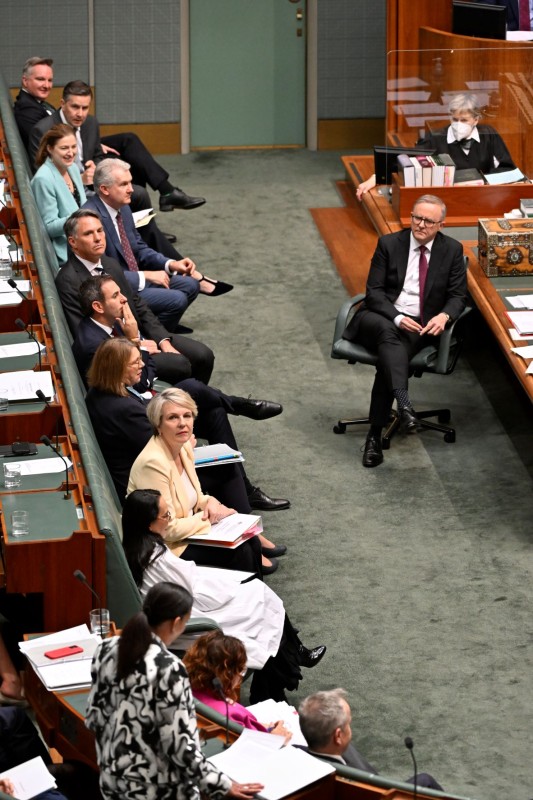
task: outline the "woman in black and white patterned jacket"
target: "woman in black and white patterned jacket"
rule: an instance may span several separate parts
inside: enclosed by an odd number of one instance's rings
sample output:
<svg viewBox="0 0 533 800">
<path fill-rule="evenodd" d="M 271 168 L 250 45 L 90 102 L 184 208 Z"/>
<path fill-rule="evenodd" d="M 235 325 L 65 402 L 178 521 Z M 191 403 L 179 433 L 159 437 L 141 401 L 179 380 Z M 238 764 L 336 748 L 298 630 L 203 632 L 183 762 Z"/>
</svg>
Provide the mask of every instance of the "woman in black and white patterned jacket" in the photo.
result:
<svg viewBox="0 0 533 800">
<path fill-rule="evenodd" d="M 92 667 L 93 686 L 89 695 L 86 726 L 95 732 L 101 791 L 106 800 L 199 800 L 201 794 L 216 799 L 228 796 L 248 800 L 263 787 L 259 784 L 240 785 L 233 782 L 205 759 L 199 744 L 193 698 L 186 670 L 179 658 L 167 650 L 167 645 L 182 633 L 191 613 L 192 597 L 187 590 L 170 583 L 159 583 L 147 593 L 142 610 L 126 624 L 120 637 L 103 640 L 94 657 Z"/>
</svg>

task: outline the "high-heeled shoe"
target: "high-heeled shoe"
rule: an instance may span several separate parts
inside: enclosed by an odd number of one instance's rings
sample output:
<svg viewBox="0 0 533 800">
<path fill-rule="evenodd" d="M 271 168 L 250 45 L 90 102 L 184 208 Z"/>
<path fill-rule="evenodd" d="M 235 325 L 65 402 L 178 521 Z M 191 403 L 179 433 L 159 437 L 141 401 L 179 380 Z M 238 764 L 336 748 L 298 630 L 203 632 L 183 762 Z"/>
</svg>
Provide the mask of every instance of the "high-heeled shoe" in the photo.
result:
<svg viewBox="0 0 533 800">
<path fill-rule="evenodd" d="M 276 558 L 286 554 L 288 548 L 284 545 L 277 545 L 272 547 L 262 547 L 261 550 L 262 554 L 268 558 Z"/>
<path fill-rule="evenodd" d="M 271 563 L 269 566 L 263 565 L 261 569 L 263 576 L 272 574 L 277 571 L 279 564 L 275 558 L 270 559 Z"/>
<path fill-rule="evenodd" d="M 311 668 L 317 665 L 321 660 L 325 654 L 327 649 L 325 645 L 320 646 L 310 649 L 306 648 L 303 644 L 300 643 L 298 652 L 299 656 L 299 663 L 301 667 Z"/>
<path fill-rule="evenodd" d="M 229 292 L 233 290 L 234 286 L 231 284 L 216 280 L 210 278 L 202 274 L 202 277 L 198 279 L 200 283 L 203 281 L 210 284 L 214 287 L 213 291 L 209 292 L 204 290 L 200 287 L 200 294 L 213 297 L 222 295 Z"/>
</svg>

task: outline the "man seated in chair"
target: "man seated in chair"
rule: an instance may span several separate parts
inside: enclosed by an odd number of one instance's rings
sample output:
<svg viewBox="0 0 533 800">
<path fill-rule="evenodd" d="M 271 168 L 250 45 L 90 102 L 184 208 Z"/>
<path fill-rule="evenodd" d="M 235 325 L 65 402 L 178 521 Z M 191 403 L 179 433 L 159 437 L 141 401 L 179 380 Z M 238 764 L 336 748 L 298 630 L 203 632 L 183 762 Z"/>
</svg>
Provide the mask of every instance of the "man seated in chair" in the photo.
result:
<svg viewBox="0 0 533 800">
<path fill-rule="evenodd" d="M 375 768 L 361 755 L 352 743 L 352 715 L 345 690 L 337 688 L 326 691 L 319 691 L 305 698 L 300 705 L 298 710 L 301 730 L 308 744 L 307 752 L 316 757 L 337 764 L 341 764 L 374 774 L 379 774 Z M 407 779 L 405 783 L 416 783 L 420 787 L 442 790 L 442 786 L 428 773 L 419 773 Z"/>
<path fill-rule="evenodd" d="M 381 435 L 390 418 L 392 404 L 396 399 L 401 432 L 412 434 L 418 432 L 419 424 L 408 393 L 409 361 L 413 355 L 441 334 L 447 325 L 457 319 L 465 307 L 466 295 L 466 274 L 461 243 L 440 233 L 446 214 L 446 206 L 437 196 L 424 195 L 416 200 L 411 215 L 411 229 L 380 237 L 369 271 L 365 298 L 343 333 L 343 338 L 363 345 L 379 356 L 369 411 L 370 427 L 364 448 L 363 467 L 375 467 L 383 462 Z"/>
</svg>

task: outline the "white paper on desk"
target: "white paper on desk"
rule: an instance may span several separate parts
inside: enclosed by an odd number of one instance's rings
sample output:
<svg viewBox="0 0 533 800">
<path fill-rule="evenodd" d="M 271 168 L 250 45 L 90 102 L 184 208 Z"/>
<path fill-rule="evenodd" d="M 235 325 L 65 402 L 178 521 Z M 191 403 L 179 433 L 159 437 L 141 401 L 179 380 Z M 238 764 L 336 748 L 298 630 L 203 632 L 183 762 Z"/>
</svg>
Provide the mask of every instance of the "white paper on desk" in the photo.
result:
<svg viewBox="0 0 533 800">
<path fill-rule="evenodd" d="M 420 87 L 427 86 L 427 82 L 418 77 L 406 77 L 402 78 L 392 78 L 387 81 L 387 90 L 400 89 L 404 89 Z"/>
<path fill-rule="evenodd" d="M 17 293 L 13 290 L 14 291 L 8 292 L 0 293 L 0 306 L 19 305 L 22 301 L 22 297 Z"/>
<path fill-rule="evenodd" d="M 14 796 L 19 800 L 28 800 L 46 791 L 56 788 L 56 783 L 53 777 L 47 768 L 42 758 L 38 756 L 0 774 L 0 779 L 8 779 L 13 783 L 14 789 Z"/>
<path fill-rule="evenodd" d="M 23 292 L 31 292 L 31 285 L 29 280 L 16 280 L 17 287 Z M 16 293 L 16 290 L 11 287 L 7 282 L 7 280 L 0 280 L 0 293 Z"/>
<path fill-rule="evenodd" d="M 38 350 L 44 351 L 46 347 L 40 343 L 38 349 L 37 342 L 31 341 L 26 343 L 18 343 L 0 346 L 0 358 L 6 358 L 24 356 L 35 354 L 37 354 Z"/>
<path fill-rule="evenodd" d="M 92 682 L 91 675 L 91 667 L 92 659 L 84 659 L 71 662 L 66 661 L 48 666 L 35 668 L 36 672 L 48 690 L 56 690 L 66 688 L 86 686 L 90 686 Z"/>
<path fill-rule="evenodd" d="M 446 107 L 439 103 L 411 103 L 409 104 L 399 104 L 396 108 L 398 112 L 406 115 L 409 114 L 421 115 L 425 117 L 429 114 L 446 114 L 447 110 Z"/>
<path fill-rule="evenodd" d="M 307 747 L 307 742 L 301 731 L 298 712 L 295 708 L 285 701 L 276 701 L 268 699 L 254 704 L 247 707 L 248 710 L 254 714 L 258 721 L 266 727 L 281 720 L 287 729 L 293 734 L 289 743 L 292 745 L 301 745 Z"/>
<path fill-rule="evenodd" d="M 19 642 L 19 649 L 24 655 L 33 648 L 40 647 L 44 645 L 50 646 L 66 643 L 79 638 L 86 638 L 92 634 L 86 624 L 82 624 L 65 630 L 54 633 L 33 638 L 31 640 Z"/>
<path fill-rule="evenodd" d="M 505 298 L 513 308 L 518 309 L 526 309 L 533 310 L 533 294 L 529 294 L 523 295 L 509 296 Z"/>
<path fill-rule="evenodd" d="M 522 181 L 525 176 L 519 168 L 515 168 L 514 170 L 508 170 L 501 172 L 488 174 L 484 174 L 486 182 L 490 185 L 500 185 Z"/>
<path fill-rule="evenodd" d="M 400 101 L 427 102 L 430 96 L 430 93 L 422 90 L 404 89 L 398 90 L 393 90 L 387 89 L 387 101 Z"/>
<path fill-rule="evenodd" d="M 21 475 L 25 476 L 45 474 L 65 473 L 65 462 L 61 459 L 52 457 L 47 459 L 30 459 L 20 462 Z M 64 458 L 69 469 L 72 467 L 72 462 L 66 457 Z"/>
<path fill-rule="evenodd" d="M 506 36 L 506 41 L 525 42 L 533 41 L 533 33 L 530 31 L 507 31 Z"/>
<path fill-rule="evenodd" d="M 533 335 L 527 335 L 521 336 L 515 328 L 509 328 L 508 331 L 510 336 L 513 341 L 529 341 L 533 340 Z"/>
<path fill-rule="evenodd" d="M 526 374 L 533 374 L 533 360 L 528 366 L 526 370 Z"/>
<path fill-rule="evenodd" d="M 522 347 L 511 347 L 511 351 L 519 355 L 525 359 L 533 359 L 533 345 Z"/>
<path fill-rule="evenodd" d="M 45 371 L 21 370 L 23 371 L 8 372 L 0 374 L 0 396 L 6 398 L 11 402 L 27 400 L 35 400 L 37 390 L 41 390 L 47 399 L 51 399 L 54 394 L 53 383 L 50 371 Z"/>
<path fill-rule="evenodd" d="M 245 729 L 235 744 L 227 750 L 208 759 L 237 782 L 242 783 L 260 782 L 265 787 L 257 796 L 266 800 L 278 800 L 333 772 L 335 768 L 332 764 L 315 758 L 301 750 L 289 746 L 274 750 L 266 743 L 261 742 L 258 737 L 268 737 L 272 739 L 279 739 L 282 744 L 284 738 Z"/>
</svg>

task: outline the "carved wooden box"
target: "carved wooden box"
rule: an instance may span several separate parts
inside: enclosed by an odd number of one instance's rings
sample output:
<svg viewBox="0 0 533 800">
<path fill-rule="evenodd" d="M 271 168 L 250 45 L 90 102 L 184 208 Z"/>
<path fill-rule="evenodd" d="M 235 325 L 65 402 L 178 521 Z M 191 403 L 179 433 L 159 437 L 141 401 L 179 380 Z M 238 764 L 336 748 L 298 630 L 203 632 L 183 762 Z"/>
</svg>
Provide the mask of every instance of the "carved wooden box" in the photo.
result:
<svg viewBox="0 0 533 800">
<path fill-rule="evenodd" d="M 480 265 L 488 277 L 533 275 L 533 220 L 525 218 L 521 219 L 501 219 L 479 219 L 478 232 L 479 253 L 478 258 Z"/>
</svg>

